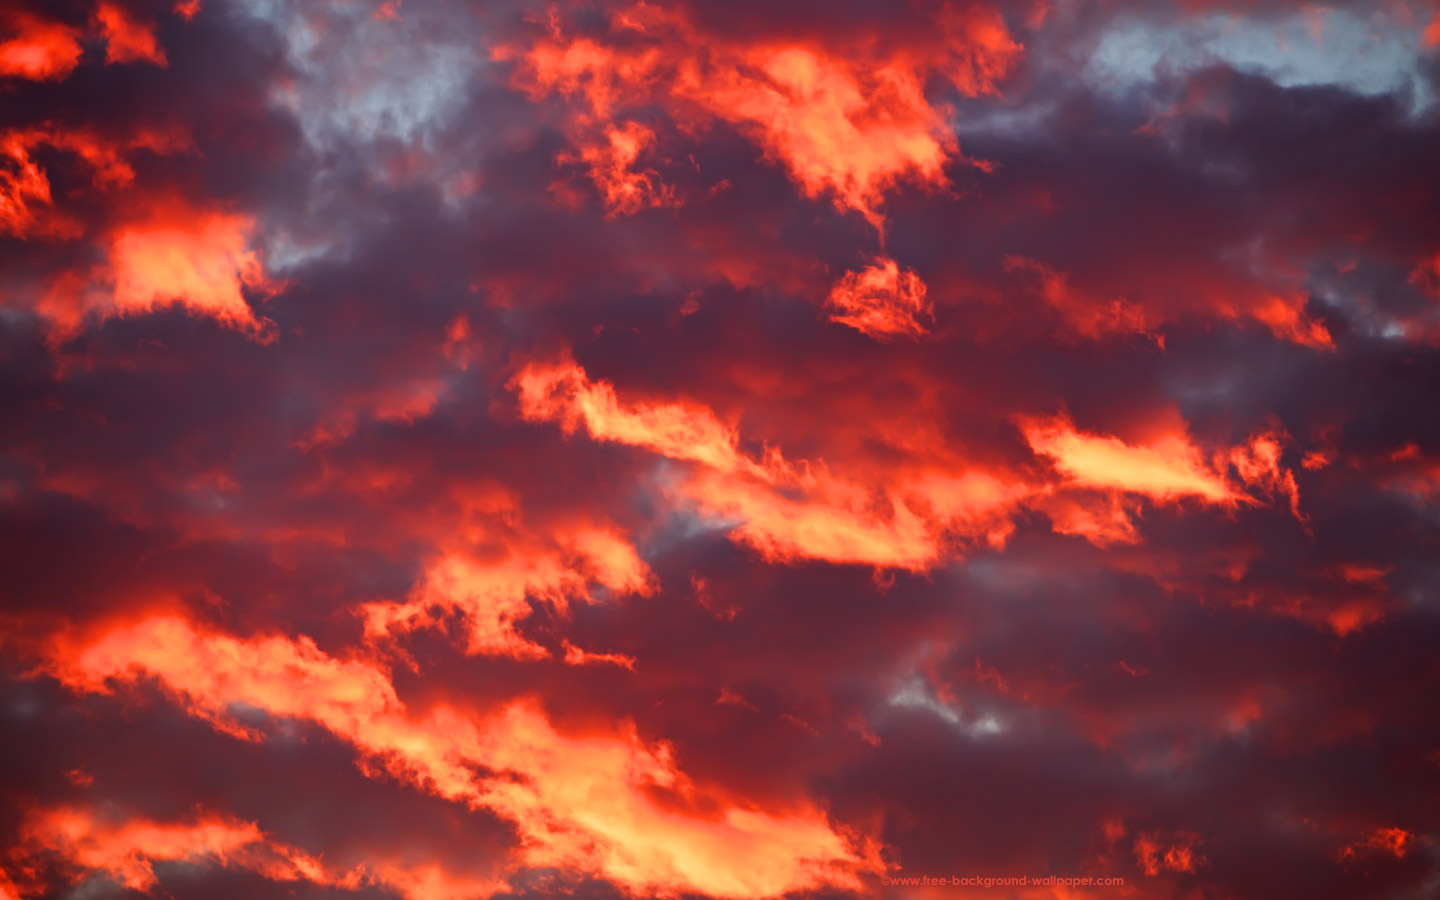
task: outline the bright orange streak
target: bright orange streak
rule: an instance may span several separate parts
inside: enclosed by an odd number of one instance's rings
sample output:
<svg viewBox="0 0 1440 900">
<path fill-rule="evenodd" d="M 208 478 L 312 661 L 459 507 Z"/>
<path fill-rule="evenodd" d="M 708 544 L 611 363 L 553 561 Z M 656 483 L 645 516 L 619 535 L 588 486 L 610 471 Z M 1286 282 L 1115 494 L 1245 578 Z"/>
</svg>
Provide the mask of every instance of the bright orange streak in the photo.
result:
<svg viewBox="0 0 1440 900">
<path fill-rule="evenodd" d="M 486 808 L 514 822 L 523 841 L 519 853 L 524 863 L 601 876 L 634 893 L 695 893 L 724 898 L 776 897 L 792 891 L 825 887 L 860 890 L 858 873 L 881 868 L 875 847 L 860 850 L 828 824 L 822 812 L 809 807 L 771 813 L 732 799 L 723 791 L 694 784 L 676 769 L 668 745 L 645 746 L 631 727 L 618 734 L 579 736 L 558 733 L 535 703 L 517 700 L 491 716 L 475 720 L 449 707 L 436 706 L 423 719 L 409 715 L 385 673 L 371 663 L 331 659 L 306 638 L 263 637 L 246 640 L 198 630 L 181 618 L 160 616 L 110 630 L 89 643 L 53 645 L 47 669 L 74 690 L 107 691 L 107 681 L 154 677 L 191 713 L 234 733 L 242 730 L 227 713 L 232 704 L 245 704 L 276 716 L 312 721 L 353 744 L 376 768 L 437 795 Z"/>
<path fill-rule="evenodd" d="M 881 864 L 871 849 L 858 854 L 851 842 L 831 828 L 820 811 L 805 808 L 782 815 L 764 812 L 699 787 L 675 769 L 668 746 L 646 749 L 632 731 L 620 739 L 609 737 L 572 738 L 557 734 L 536 708 L 516 705 L 507 708 L 486 746 L 493 765 L 526 774 L 527 780 L 499 779 L 489 785 L 484 805 L 515 820 L 527 845 L 522 856 L 528 865 L 597 872 L 634 894 L 694 892 L 717 898 L 765 898 L 828 887 L 859 890 L 858 872 L 877 871 Z M 652 792 L 670 798 L 664 807 L 652 800 Z"/>
<path fill-rule="evenodd" d="M 696 461 L 724 472 L 748 472 L 760 475 L 762 470 L 738 451 L 738 436 L 708 409 L 676 403 L 621 404 L 609 382 L 591 382 L 579 365 L 567 362 L 551 365 L 530 364 L 511 382 L 518 390 L 521 414 L 529 422 L 559 419 L 568 432 L 584 425 L 593 438 L 649 448 L 669 457 Z"/>
<path fill-rule="evenodd" d="M 140 820 L 106 823 L 84 810 L 56 809 L 29 819 L 22 830 L 22 839 L 29 845 L 61 852 L 65 858 L 86 869 L 102 871 L 129 890 L 146 891 L 157 885 L 152 863 L 159 861 L 200 861 L 208 859 L 259 871 L 272 881 L 311 878 L 322 871 L 317 861 L 289 848 L 269 844 L 254 823 L 232 822 L 219 817 L 206 817 L 192 824 L 161 824 Z"/>
<path fill-rule="evenodd" d="M 267 837 L 255 824 L 206 813 L 191 823 L 159 823 L 144 819 L 106 820 L 89 810 L 60 808 L 30 816 L 22 828 L 22 846 L 15 856 L 22 863 L 27 856 L 57 854 L 72 865 L 104 874 L 129 890 L 149 891 L 157 886 L 154 863 L 181 861 L 197 864 L 208 863 L 256 872 L 271 881 L 286 882 L 303 881 L 352 890 L 375 884 L 395 891 L 408 900 L 479 900 L 508 887 L 503 881 L 460 876 L 435 865 L 409 865 L 374 859 L 355 869 L 342 872 L 328 869 L 319 858 Z M 15 889 L 15 898 L 27 894 Z"/>
<path fill-rule="evenodd" d="M 35 80 L 62 79 L 78 65 L 82 53 L 77 30 L 61 23 L 44 21 L 29 15 L 21 14 L 12 17 L 10 30 L 16 35 L 0 44 L 0 76 L 12 76 Z"/>
<path fill-rule="evenodd" d="M 731 536 L 753 547 L 770 561 L 792 563 L 807 559 L 924 571 L 958 549 L 952 539 L 980 539 L 994 547 L 1002 546 L 1014 527 L 1009 517 L 1032 489 L 974 470 L 961 473 L 927 471 L 875 490 L 831 474 L 823 465 L 788 466 L 777 454 L 772 456 L 773 485 L 737 476 L 699 474 L 683 487 L 710 517 L 733 522 Z"/>
<path fill-rule="evenodd" d="M 685 488 L 713 517 L 735 521 L 733 536 L 758 550 L 768 560 L 792 563 L 806 558 L 922 571 L 936 562 L 942 553 L 928 523 L 896 496 L 887 497 L 890 514 L 871 507 L 869 492 L 825 475 L 808 478 L 801 499 L 795 499 L 770 487 L 744 479 L 700 475 Z"/>
<path fill-rule="evenodd" d="M 1082 486 L 1144 494 L 1158 501 L 1169 501 L 1184 497 L 1195 497 L 1210 503 L 1233 504 L 1241 499 L 1219 474 L 1206 465 L 1199 452 L 1183 433 L 1169 434 L 1147 445 L 1139 446 L 1128 445 L 1116 438 L 1079 432 L 1068 421 L 1058 420 L 1047 425 L 1030 424 L 1023 430 L 1033 450 L 1052 459 L 1056 468 L 1072 483 Z"/>
<path fill-rule="evenodd" d="M 930 316 L 931 309 L 926 297 L 926 285 L 912 270 L 901 272 L 893 259 L 882 259 L 862 271 L 848 273 L 833 286 L 826 304 L 834 311 L 831 320 L 854 328 L 878 340 L 884 341 L 897 337 L 919 337 L 928 331 L 919 319 Z"/>
<path fill-rule="evenodd" d="M 617 653 L 599 653 L 586 651 L 566 641 L 564 641 L 564 661 L 570 665 L 613 664 L 628 669 L 633 670 L 635 666 L 635 658 L 626 655 Z"/>
<path fill-rule="evenodd" d="M 102 0 L 95 14 L 106 43 L 106 63 L 150 62 L 163 67 L 167 65 L 167 59 L 156 38 L 154 27 L 133 20 L 124 8 L 107 0 Z"/>
</svg>

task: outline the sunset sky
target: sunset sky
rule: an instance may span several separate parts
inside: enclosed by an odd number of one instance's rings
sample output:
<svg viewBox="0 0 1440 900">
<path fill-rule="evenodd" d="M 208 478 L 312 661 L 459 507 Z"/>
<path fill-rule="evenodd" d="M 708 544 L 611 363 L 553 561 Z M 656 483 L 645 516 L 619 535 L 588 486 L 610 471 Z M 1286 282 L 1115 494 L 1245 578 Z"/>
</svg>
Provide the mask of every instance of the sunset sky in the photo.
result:
<svg viewBox="0 0 1440 900">
<path fill-rule="evenodd" d="M 1432 900 L 1440 896 L 1440 0 L 385 0 L 0 0 L 0 900 L 649 900 Z"/>
</svg>

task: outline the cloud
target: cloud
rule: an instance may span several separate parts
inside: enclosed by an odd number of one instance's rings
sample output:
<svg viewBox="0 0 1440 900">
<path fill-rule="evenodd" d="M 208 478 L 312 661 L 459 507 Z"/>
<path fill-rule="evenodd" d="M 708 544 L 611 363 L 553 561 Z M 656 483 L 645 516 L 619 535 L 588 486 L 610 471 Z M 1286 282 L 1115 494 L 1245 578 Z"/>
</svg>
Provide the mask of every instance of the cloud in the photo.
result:
<svg viewBox="0 0 1440 900">
<path fill-rule="evenodd" d="M 1144 445 L 1134 446 L 1112 437 L 1079 432 L 1066 421 L 1026 428 L 1026 438 L 1037 453 L 1050 457 L 1066 479 L 1080 486 L 1143 494 L 1162 502 L 1191 497 L 1210 503 L 1233 504 L 1237 498 L 1220 474 L 1213 471 L 1183 433 L 1165 435 Z"/>
<path fill-rule="evenodd" d="M 10 13 L 6 23 L 7 39 L 0 44 L 0 76 L 17 77 L 35 80 L 62 79 L 78 65 L 82 52 L 77 30 L 60 22 L 48 21 L 23 11 Z"/>
<path fill-rule="evenodd" d="M 181 618 L 156 617 L 117 627 L 88 642 L 62 640 L 52 652 L 49 666 L 58 679 L 79 690 L 109 692 L 112 680 L 155 677 L 187 711 L 238 737 L 259 739 L 258 731 L 236 720 L 231 710 L 240 703 L 278 717 L 310 720 L 354 745 L 367 765 L 444 797 L 489 810 L 515 823 L 523 842 L 523 858 L 532 865 L 578 869 L 605 877 L 632 890 L 695 891 L 716 897 L 779 896 L 795 889 L 832 885 L 858 888 L 857 872 L 873 870 L 879 863 L 831 828 L 817 809 L 772 813 L 740 804 L 683 776 L 664 743 L 648 747 L 632 730 L 609 734 L 567 735 L 556 732 L 538 705 L 521 699 L 478 719 L 444 705 L 417 717 L 409 712 L 384 671 L 362 660 L 339 660 L 322 653 L 311 640 L 274 636 L 245 640 L 198 630 Z M 199 832 L 183 829 L 174 834 L 173 853 L 183 856 L 253 843 L 253 830 L 218 827 Z M 120 874 L 143 885 L 147 870 L 138 862 Z M 476 774 L 477 765 L 497 774 Z"/>
<path fill-rule="evenodd" d="M 902 336 L 917 337 L 926 333 L 926 329 L 919 319 L 930 314 L 924 283 L 911 271 L 900 272 L 896 261 L 885 259 L 859 272 L 846 273 L 832 288 L 826 305 L 833 310 L 831 320 L 849 326 L 878 340 L 887 340 Z"/>
<path fill-rule="evenodd" d="M 328 869 L 321 859 L 267 837 L 254 823 L 237 821 L 213 814 L 181 822 L 159 822 L 142 819 L 109 820 L 89 809 L 58 808 L 31 814 L 23 827 L 23 847 L 28 851 L 58 853 L 67 863 L 84 871 L 99 872 L 128 890 L 149 892 L 158 886 L 155 865 L 178 862 L 215 865 L 253 871 L 270 882 L 291 883 L 301 881 L 347 889 L 376 884 L 409 900 L 464 900 L 487 897 L 505 888 L 504 883 L 458 877 L 438 866 L 413 866 L 377 861 L 344 873 Z"/>
<path fill-rule="evenodd" d="M 681 128 L 701 128 L 708 117 L 735 124 L 754 136 L 766 157 L 783 165 L 807 196 L 831 196 L 837 205 L 859 212 L 879 228 L 884 221 L 877 207 L 886 189 L 908 180 L 938 188 L 946 183 L 943 167 L 959 153 L 941 112 L 924 95 L 924 79 L 934 72 L 968 96 L 990 92 L 1023 51 L 998 13 L 985 7 L 937 12 L 929 42 L 885 55 L 837 55 L 812 42 L 718 39 L 701 32 L 681 8 L 670 12 L 642 4 L 616 11 L 603 34 L 569 34 L 557 14 L 532 40 L 501 43 L 494 52 L 498 60 L 516 62 L 516 83 L 538 102 L 554 93 L 581 101 L 571 127 L 580 135 L 601 127 L 614 147 L 615 135 L 624 133 L 633 144 L 637 123 L 613 124 L 625 108 L 653 100 L 669 107 Z M 596 179 L 612 210 L 634 211 L 633 201 L 618 208 L 611 175 L 599 174 Z"/>
<path fill-rule="evenodd" d="M 1430 0 L 1074 4 L 812 0 L 600 5 L 576 2 L 20 0 L 0 18 L 0 726 L 26 739 L 0 743 L 0 893 L 17 900 L 56 896 L 535 898 L 980 896 L 981 888 L 897 884 L 908 876 L 1104 876 L 1154 900 L 1428 897 L 1440 824 L 1422 789 L 1440 751 L 1434 705 L 1440 485 L 1437 126 Z"/>
<path fill-rule="evenodd" d="M 106 62 L 111 63 L 147 62 L 163 67 L 167 65 L 167 59 L 155 36 L 154 27 L 133 19 L 122 5 L 110 2 L 102 2 L 97 6 L 96 14 L 100 30 L 106 41 Z"/>
</svg>

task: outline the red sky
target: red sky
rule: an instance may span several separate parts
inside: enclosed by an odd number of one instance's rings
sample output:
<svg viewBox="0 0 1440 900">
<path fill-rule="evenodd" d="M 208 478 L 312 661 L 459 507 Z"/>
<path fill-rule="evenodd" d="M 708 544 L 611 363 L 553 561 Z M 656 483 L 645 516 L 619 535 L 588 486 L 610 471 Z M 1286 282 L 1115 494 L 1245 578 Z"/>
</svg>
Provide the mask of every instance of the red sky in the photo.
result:
<svg viewBox="0 0 1440 900">
<path fill-rule="evenodd" d="M 1440 895 L 1440 12 L 1432 0 L 1205 0 L 485 2 L 445 0 L 8 0 L 0 15 L 0 898 L 389 898 L 1143 900 L 1419 900 Z"/>
</svg>

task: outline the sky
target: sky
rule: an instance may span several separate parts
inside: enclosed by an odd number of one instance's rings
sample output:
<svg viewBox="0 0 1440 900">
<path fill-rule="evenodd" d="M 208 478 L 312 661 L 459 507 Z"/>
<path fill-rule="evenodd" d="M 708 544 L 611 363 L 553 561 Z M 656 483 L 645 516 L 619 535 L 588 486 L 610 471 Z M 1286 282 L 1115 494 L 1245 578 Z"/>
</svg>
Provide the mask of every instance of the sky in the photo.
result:
<svg viewBox="0 0 1440 900">
<path fill-rule="evenodd" d="M 615 0 L 2 0 L 0 16 L 0 900 L 505 900 L 849 900 L 1426 900 L 1440 895 L 1440 6 L 1433 0 Z"/>
</svg>

